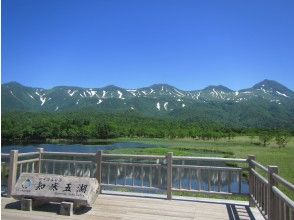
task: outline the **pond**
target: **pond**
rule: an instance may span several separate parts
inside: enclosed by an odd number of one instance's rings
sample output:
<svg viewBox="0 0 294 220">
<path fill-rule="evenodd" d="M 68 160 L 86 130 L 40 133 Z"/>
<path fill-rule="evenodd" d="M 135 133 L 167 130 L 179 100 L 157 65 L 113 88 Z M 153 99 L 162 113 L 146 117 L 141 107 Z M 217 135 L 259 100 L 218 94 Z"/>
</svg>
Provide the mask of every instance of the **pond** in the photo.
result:
<svg viewBox="0 0 294 220">
<path fill-rule="evenodd" d="M 149 186 L 151 177 L 151 181 L 159 190 L 153 192 L 154 193 L 164 193 L 164 189 L 166 189 L 166 170 L 164 167 L 157 170 L 145 168 L 144 170 L 138 169 L 131 170 L 131 167 L 126 170 L 121 166 L 110 167 L 102 167 L 102 180 L 104 184 L 108 183 L 112 184 L 116 183 L 120 185 L 134 183 L 135 186 Z M 110 150 L 122 148 L 153 148 L 158 146 L 156 145 L 132 142 L 102 142 L 94 145 L 74 144 L 38 144 L 2 146 L 2 153 L 8 153 L 12 150 L 19 150 L 21 153 L 37 151 L 37 148 L 44 148 L 45 151 L 58 152 L 69 152 L 90 153 L 94 153 L 100 150 Z M 238 173 L 232 173 L 232 175 L 229 179 L 228 173 L 224 172 L 220 173 L 212 171 L 208 174 L 208 172 L 203 170 L 192 173 L 192 182 L 186 171 L 178 172 L 180 171 L 174 168 L 173 175 L 173 186 L 178 189 L 179 185 L 179 175 L 181 178 L 181 187 L 187 189 L 190 187 L 194 189 L 208 190 L 208 175 L 210 176 L 211 180 L 210 182 L 212 190 L 217 191 L 218 185 L 218 174 L 221 178 L 221 191 L 226 191 L 227 187 L 230 185 L 232 192 L 238 192 L 239 182 L 239 177 Z M 49 163 L 41 169 L 43 173 L 52 173 L 64 175 L 74 175 L 74 172 L 79 173 L 80 176 L 92 176 L 95 172 L 95 166 L 77 167 L 65 166 L 61 164 L 53 164 Z M 208 166 L 229 166 L 224 162 L 192 161 L 185 161 L 185 164 L 189 165 Z M 248 184 L 247 179 L 243 177 L 241 180 L 241 193 L 248 193 Z M 147 192 L 152 193 L 148 188 L 136 190 L 140 192 Z M 5 189 L 5 179 L 2 175 L 2 189 Z M 174 164 L 181 164 L 184 162 L 174 160 Z M 124 161 L 120 160 L 120 162 L 135 162 L 133 161 Z M 104 189 L 110 189 L 113 188 L 109 186 Z M 200 177 L 201 181 L 197 181 Z M 163 164 L 163 161 L 158 162 Z"/>
<path fill-rule="evenodd" d="M 147 148 L 156 147 L 156 145 L 147 144 L 134 142 L 99 142 L 94 145 L 74 144 L 39 144 L 17 145 L 6 145 L 2 146 L 1 151 L 2 149 L 2 153 L 10 153 L 11 150 L 17 150 L 22 153 L 28 152 L 32 152 L 37 151 L 37 148 L 44 148 L 45 151 L 58 152 L 68 152 L 89 153 L 94 153 L 100 150 L 110 150 L 124 148 Z"/>
</svg>

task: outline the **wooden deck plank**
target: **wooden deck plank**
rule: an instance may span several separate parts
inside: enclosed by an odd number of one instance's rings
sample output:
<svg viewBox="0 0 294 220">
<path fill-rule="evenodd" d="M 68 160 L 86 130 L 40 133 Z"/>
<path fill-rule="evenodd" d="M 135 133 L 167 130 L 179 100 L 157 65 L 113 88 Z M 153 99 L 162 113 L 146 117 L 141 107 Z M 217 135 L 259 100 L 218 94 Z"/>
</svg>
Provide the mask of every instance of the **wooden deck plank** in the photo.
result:
<svg viewBox="0 0 294 220">
<path fill-rule="evenodd" d="M 190 220 L 194 219 L 201 220 L 223 220 L 232 219 L 232 213 L 238 216 L 233 216 L 237 219 L 250 219 L 248 212 L 248 206 L 237 204 L 228 204 L 210 201 L 191 201 L 183 199 L 184 200 L 168 200 L 160 198 L 145 198 L 130 196 L 114 195 L 100 194 L 92 209 L 84 214 L 69 216 L 61 216 L 57 214 L 58 209 L 58 205 L 47 205 L 51 207 L 47 210 L 43 208 L 29 212 L 18 210 L 16 204 L 17 204 L 15 200 L 10 198 L 2 198 L 1 201 L 1 212 L 2 219 L 13 220 L 30 220 L 28 219 L 37 220 L 42 219 L 47 220 L 55 218 L 60 219 L 75 220 L 77 219 L 82 220 L 97 220 L 108 219 L 112 220 L 139 219 L 145 220 L 150 219 L 169 219 L 174 220 L 178 219 L 185 220 Z M 253 209 L 251 216 L 254 215 L 256 220 L 264 219 Z M 7 208 L 6 206 L 14 203 L 14 207 Z"/>
</svg>

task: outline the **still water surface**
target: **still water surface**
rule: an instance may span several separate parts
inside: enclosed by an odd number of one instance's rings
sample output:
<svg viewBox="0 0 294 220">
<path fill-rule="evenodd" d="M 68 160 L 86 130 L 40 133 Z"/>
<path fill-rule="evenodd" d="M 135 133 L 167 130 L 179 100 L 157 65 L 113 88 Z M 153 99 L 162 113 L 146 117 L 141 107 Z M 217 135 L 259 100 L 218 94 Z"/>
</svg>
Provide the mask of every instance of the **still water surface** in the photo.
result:
<svg viewBox="0 0 294 220">
<path fill-rule="evenodd" d="M 148 187 L 151 181 L 153 186 L 159 189 L 165 189 L 166 187 L 166 169 L 162 168 L 159 175 L 159 170 L 144 168 L 144 170 L 138 169 L 132 170 L 131 167 L 126 170 L 126 168 L 119 166 L 115 166 L 110 168 L 104 166 L 102 176 L 103 183 L 109 182 L 110 184 L 129 185 L 133 182 L 135 186 L 140 186 L 142 185 Z M 60 152 L 94 153 L 100 150 L 110 150 L 122 148 L 147 148 L 156 147 L 156 145 L 147 144 L 132 142 L 105 142 L 94 145 L 72 144 L 42 144 L 16 145 L 2 146 L 2 153 L 8 153 L 12 150 L 19 150 L 21 153 L 37 151 L 37 148 L 43 147 L 45 151 Z M 173 185 L 176 189 L 180 185 L 178 177 L 181 176 L 181 186 L 187 189 L 191 186 L 192 189 L 208 190 L 208 173 L 204 170 L 192 172 L 192 181 L 190 181 L 190 177 L 186 171 L 178 172 L 180 171 L 174 168 L 173 175 Z M 74 167 L 78 171 L 73 171 L 73 167 L 67 166 L 60 164 L 55 164 L 53 169 L 53 164 L 48 163 L 43 169 L 42 172 L 47 173 L 52 173 L 64 175 L 73 175 L 73 172 L 81 172 L 80 176 L 92 176 L 95 172 L 95 166 Z M 228 173 L 222 171 L 221 176 L 221 191 L 226 191 L 229 183 L 232 192 L 238 193 L 239 179 L 238 173 L 232 173 L 231 178 L 228 178 Z M 228 166 L 223 162 L 207 162 L 203 161 L 199 162 L 192 161 L 188 162 L 188 160 L 186 164 L 204 166 Z M 211 178 L 210 182 L 212 190 L 218 191 L 218 173 L 213 171 L 210 174 Z M 248 193 L 248 183 L 246 179 L 242 177 L 241 184 L 242 193 Z M 146 189 L 142 189 L 141 192 L 153 192 Z M 182 161 L 173 161 L 177 164 L 182 164 Z M 164 191 L 160 190 L 157 193 L 161 193 Z M 200 176 L 201 182 L 198 181 Z M 120 161 L 124 163 L 128 161 Z"/>
</svg>

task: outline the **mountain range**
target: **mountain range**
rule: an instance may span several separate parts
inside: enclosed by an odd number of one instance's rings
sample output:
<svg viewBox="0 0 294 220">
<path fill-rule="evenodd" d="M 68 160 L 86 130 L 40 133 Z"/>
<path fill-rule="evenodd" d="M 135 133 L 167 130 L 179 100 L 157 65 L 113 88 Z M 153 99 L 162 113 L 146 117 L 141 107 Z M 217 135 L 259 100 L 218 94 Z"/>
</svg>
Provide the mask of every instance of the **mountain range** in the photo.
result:
<svg viewBox="0 0 294 220">
<path fill-rule="evenodd" d="M 2 84 L 2 113 L 15 111 L 28 112 L 43 112 L 94 111 L 106 113 L 129 112 L 135 112 L 143 116 L 154 117 L 165 117 L 190 120 L 208 120 L 231 124 L 236 123 L 245 126 L 262 127 L 266 126 L 275 127 L 284 127 L 293 126 L 294 118 L 294 92 L 276 81 L 270 80 L 264 80 L 249 88 L 235 91 L 221 85 L 215 86 L 209 86 L 201 90 L 185 91 L 167 84 L 155 84 L 148 87 L 133 89 L 126 89 L 111 85 L 101 88 L 85 88 L 70 86 L 58 86 L 51 89 L 36 88 L 24 86 L 16 82 Z"/>
</svg>

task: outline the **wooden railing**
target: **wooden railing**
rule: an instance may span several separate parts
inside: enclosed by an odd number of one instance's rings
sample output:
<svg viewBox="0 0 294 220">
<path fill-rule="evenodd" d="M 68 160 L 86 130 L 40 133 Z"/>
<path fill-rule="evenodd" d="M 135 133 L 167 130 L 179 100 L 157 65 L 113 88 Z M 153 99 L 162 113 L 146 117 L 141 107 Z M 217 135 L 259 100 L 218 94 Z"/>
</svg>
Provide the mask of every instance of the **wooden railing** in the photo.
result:
<svg viewBox="0 0 294 220">
<path fill-rule="evenodd" d="M 284 179 L 278 175 L 278 166 L 270 166 L 266 167 L 262 165 L 256 161 L 254 156 L 248 156 L 249 170 L 249 190 L 250 200 L 249 202 L 250 206 L 256 206 L 264 217 L 265 219 L 274 220 L 294 220 L 294 202 L 282 191 L 277 187 L 286 187 L 290 192 L 294 193 L 294 185 Z"/>
<path fill-rule="evenodd" d="M 265 167 L 256 161 L 254 156 L 250 156 L 246 159 L 201 157 L 185 157 L 173 156 L 172 152 L 164 156 L 140 155 L 104 154 L 101 150 L 95 153 L 47 152 L 40 147 L 37 152 L 25 153 L 19 153 L 15 149 L 9 154 L 1 154 L 2 159 L 9 159 L 8 192 L 8 196 L 10 196 L 17 179 L 21 172 L 44 173 L 48 173 L 75 176 L 84 176 L 95 177 L 102 186 L 101 187 L 138 189 L 145 190 L 158 190 L 166 194 L 168 199 L 172 199 L 173 192 L 183 192 L 234 195 L 232 194 L 244 195 L 249 195 L 249 205 L 257 207 L 266 219 L 273 220 L 279 219 L 294 220 L 294 202 L 279 188 L 282 186 L 294 193 L 294 186 L 289 182 L 278 175 L 278 167 L 274 166 Z M 242 188 L 242 176 L 249 170 L 249 193 L 244 192 Z M 234 166 L 227 166 L 227 163 L 234 164 Z M 234 183 L 234 189 L 232 189 L 232 183 Z"/>
</svg>

